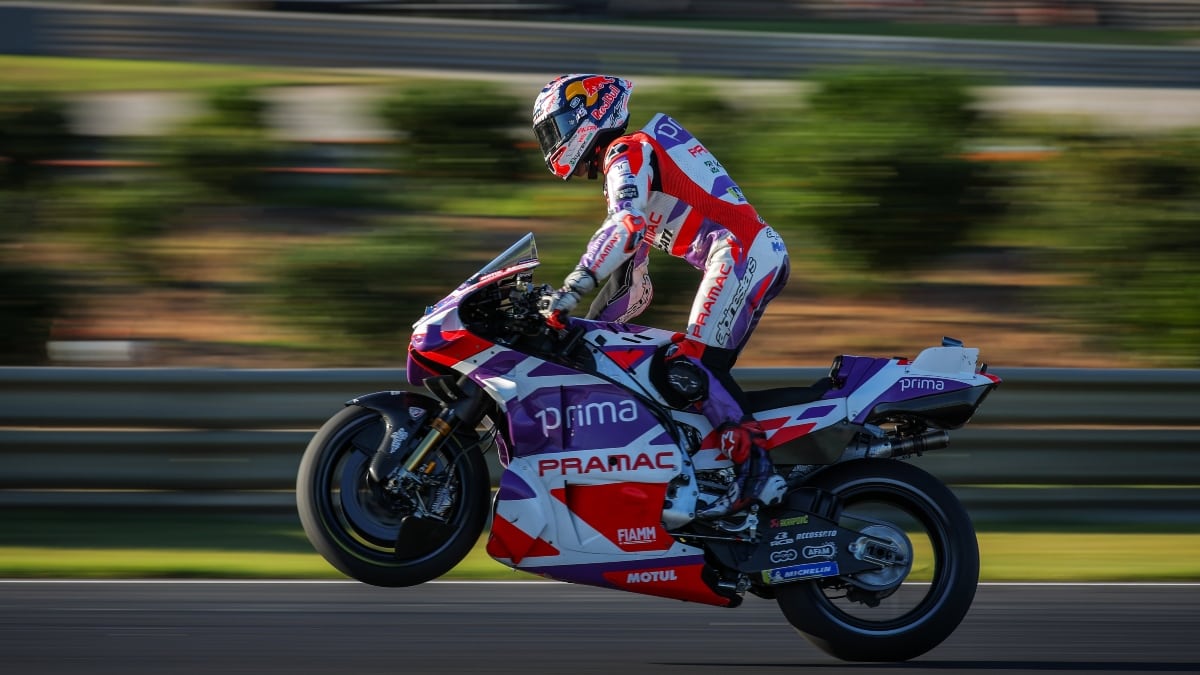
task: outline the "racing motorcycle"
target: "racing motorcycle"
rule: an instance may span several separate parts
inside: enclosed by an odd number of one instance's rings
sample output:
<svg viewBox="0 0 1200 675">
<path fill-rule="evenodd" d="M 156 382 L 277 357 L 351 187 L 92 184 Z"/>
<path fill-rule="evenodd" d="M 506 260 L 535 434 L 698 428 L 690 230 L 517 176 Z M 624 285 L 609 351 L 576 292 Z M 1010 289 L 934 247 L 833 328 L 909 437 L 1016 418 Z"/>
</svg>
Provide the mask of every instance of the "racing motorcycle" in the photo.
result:
<svg viewBox="0 0 1200 675">
<path fill-rule="evenodd" d="M 826 376 L 810 385 L 745 392 L 776 468 L 790 483 L 783 503 L 715 520 L 697 519 L 696 512 L 724 493 L 735 473 L 711 425 L 694 406 L 678 401 L 666 379 L 663 354 L 678 334 L 649 327 L 571 318 L 565 330 L 548 327 L 537 306 L 550 287 L 534 284 L 532 271 L 538 264 L 535 237 L 529 233 L 434 305 L 414 324 L 405 376 L 416 390 L 374 392 L 351 400 L 311 438 L 296 478 L 298 510 L 308 539 L 331 565 L 358 581 L 388 587 L 417 585 L 445 574 L 474 548 L 490 518 L 486 552 L 505 565 L 551 579 L 725 607 L 739 606 L 747 593 L 778 602 L 787 621 L 821 650 L 847 661 L 900 661 L 917 657 L 941 643 L 960 623 L 972 602 L 978 581 L 979 557 L 973 524 L 961 503 L 942 482 L 903 459 L 948 445 L 948 431 L 963 426 L 1001 380 L 978 364 L 978 351 L 950 338 L 910 359 L 839 355 Z M 494 498 L 485 453 L 494 451 L 502 468 Z"/>
</svg>

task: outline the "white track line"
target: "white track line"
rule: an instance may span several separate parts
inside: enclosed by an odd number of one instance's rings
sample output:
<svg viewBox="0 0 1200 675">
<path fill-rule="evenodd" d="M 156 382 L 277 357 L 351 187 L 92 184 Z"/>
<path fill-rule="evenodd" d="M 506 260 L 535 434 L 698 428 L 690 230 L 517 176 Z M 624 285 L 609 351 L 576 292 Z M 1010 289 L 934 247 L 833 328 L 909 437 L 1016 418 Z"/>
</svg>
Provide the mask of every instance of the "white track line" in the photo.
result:
<svg viewBox="0 0 1200 675">
<path fill-rule="evenodd" d="M 364 585 L 354 580 L 284 579 L 32 579 L 0 579 L 0 584 L 10 585 L 59 584 L 93 584 L 192 585 L 216 584 L 229 585 L 330 584 L 347 584 Z M 1200 588 L 1200 582 L 1015 582 L 979 582 L 980 587 L 1169 587 Z M 556 586 L 571 585 L 566 583 L 544 580 L 436 580 L 426 583 L 437 585 L 523 585 Z M 908 585 L 928 585 L 915 582 Z"/>
</svg>

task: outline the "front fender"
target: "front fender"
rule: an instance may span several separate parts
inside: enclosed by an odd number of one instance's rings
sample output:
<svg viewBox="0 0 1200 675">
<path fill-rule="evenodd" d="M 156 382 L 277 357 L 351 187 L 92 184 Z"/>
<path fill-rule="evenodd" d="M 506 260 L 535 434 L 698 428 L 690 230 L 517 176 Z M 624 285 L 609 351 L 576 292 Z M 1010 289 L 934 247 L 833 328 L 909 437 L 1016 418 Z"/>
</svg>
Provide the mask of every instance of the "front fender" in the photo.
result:
<svg viewBox="0 0 1200 675">
<path fill-rule="evenodd" d="M 439 414 L 442 404 L 436 399 L 427 395 L 406 391 L 382 391 L 358 397 L 346 402 L 347 406 L 353 405 L 379 413 L 386 425 L 386 431 L 373 455 L 369 469 L 370 480 L 377 483 L 385 481 L 395 468 L 400 465 L 422 438 L 420 430 Z"/>
</svg>

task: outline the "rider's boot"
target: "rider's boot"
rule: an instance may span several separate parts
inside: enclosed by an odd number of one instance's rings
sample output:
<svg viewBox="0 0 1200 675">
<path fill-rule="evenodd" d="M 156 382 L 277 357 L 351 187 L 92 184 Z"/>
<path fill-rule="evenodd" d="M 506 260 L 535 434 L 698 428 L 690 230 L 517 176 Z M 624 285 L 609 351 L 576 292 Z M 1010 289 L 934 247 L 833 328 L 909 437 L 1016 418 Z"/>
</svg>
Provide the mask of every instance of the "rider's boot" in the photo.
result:
<svg viewBox="0 0 1200 675">
<path fill-rule="evenodd" d="M 723 495 L 711 504 L 697 511 L 697 518 L 710 520 L 737 514 L 748 509 L 753 505 L 770 506 L 779 503 L 786 492 L 787 486 L 785 479 L 774 471 L 774 465 L 763 445 L 765 435 L 756 421 L 750 420 L 738 425 L 728 425 L 721 430 L 721 448 L 735 463 L 735 477 Z"/>
</svg>

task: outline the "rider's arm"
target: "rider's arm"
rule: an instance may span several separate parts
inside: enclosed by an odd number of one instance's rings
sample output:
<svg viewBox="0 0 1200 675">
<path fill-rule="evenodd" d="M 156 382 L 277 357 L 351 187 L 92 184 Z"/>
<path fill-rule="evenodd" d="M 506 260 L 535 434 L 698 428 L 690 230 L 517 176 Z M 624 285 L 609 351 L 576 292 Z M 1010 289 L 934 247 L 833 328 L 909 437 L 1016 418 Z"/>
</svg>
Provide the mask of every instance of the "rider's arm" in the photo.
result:
<svg viewBox="0 0 1200 675">
<path fill-rule="evenodd" d="M 595 289 L 599 283 L 625 267 L 627 262 L 640 250 L 644 259 L 646 220 L 644 212 L 653 174 L 651 156 L 652 149 L 650 144 L 627 138 L 611 146 L 604 160 L 605 192 L 609 215 L 593 235 L 577 267 L 567 276 L 561 289 L 546 299 L 542 311 L 552 325 L 561 324 L 561 316 L 574 308 L 582 296 Z M 644 297 L 645 302 L 649 300 L 649 285 L 647 279 Z M 621 295 L 630 296 L 629 288 L 624 288 Z M 635 315 L 644 308 L 640 302 Z M 644 263 L 639 269 L 645 277 Z"/>
<path fill-rule="evenodd" d="M 645 210 L 652 178 L 651 145 L 626 138 L 613 145 L 604 159 L 605 194 L 607 202 L 608 216 L 592 237 L 577 269 L 588 271 L 595 282 L 606 279 L 621 267 L 642 246 L 646 228 Z"/>
</svg>

